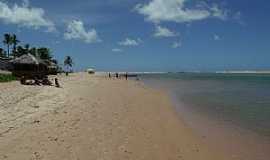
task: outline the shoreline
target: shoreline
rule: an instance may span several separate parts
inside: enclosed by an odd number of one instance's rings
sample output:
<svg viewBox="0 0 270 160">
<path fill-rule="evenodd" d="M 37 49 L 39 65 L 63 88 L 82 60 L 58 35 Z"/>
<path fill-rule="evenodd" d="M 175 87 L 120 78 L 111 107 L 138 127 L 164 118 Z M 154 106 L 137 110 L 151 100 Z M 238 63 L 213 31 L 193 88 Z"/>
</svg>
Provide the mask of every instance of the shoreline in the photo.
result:
<svg viewBox="0 0 270 160">
<path fill-rule="evenodd" d="M 240 159 L 251 160 L 255 159 L 262 160 L 267 160 L 270 156 L 268 149 L 270 146 L 270 137 L 264 136 L 253 131 L 246 129 L 240 127 L 240 126 L 218 119 L 209 113 L 200 112 L 192 107 L 192 105 L 182 103 L 178 96 L 168 87 L 168 88 L 150 84 L 144 84 L 147 86 L 161 91 L 166 93 L 170 98 L 172 102 L 174 107 L 173 107 L 179 118 L 188 126 L 193 130 L 196 135 L 202 137 L 205 144 L 210 147 L 217 149 L 222 152 L 226 155 L 231 159 L 236 160 Z"/>
<path fill-rule="evenodd" d="M 236 160 L 240 159 L 251 160 L 268 160 L 270 156 L 268 149 L 270 146 L 270 138 L 255 132 L 241 127 L 236 124 L 218 119 L 209 113 L 199 113 L 191 109 L 186 109 L 187 106 L 191 106 L 179 102 L 175 102 L 175 107 L 180 117 L 184 118 L 184 121 L 188 122 L 187 125 L 191 127 L 199 136 L 203 137 L 204 142 L 209 146 L 218 149 L 222 151 L 227 155 L 231 155 L 231 159 L 235 159 Z"/>
<path fill-rule="evenodd" d="M 59 81 L 63 88 L 58 88 L 43 86 L 20 86 L 17 81 L 5 85 L 0 84 L 0 89 L 4 91 L 0 96 L 6 100 L 0 109 L 1 116 L 6 115 L 1 119 L 0 128 L 1 133 L 0 140 L 0 159 L 9 160 L 22 159 L 20 160 L 37 159 L 64 160 L 85 159 L 142 159 L 149 160 L 180 159 L 191 160 L 195 159 L 204 160 L 228 159 L 220 152 L 210 148 L 203 142 L 202 138 L 196 135 L 189 126 L 177 116 L 170 99 L 166 94 L 157 90 L 144 86 L 141 82 L 120 80 L 112 80 L 102 77 L 92 76 L 85 73 L 77 73 L 67 77 L 58 75 Z"/>
</svg>

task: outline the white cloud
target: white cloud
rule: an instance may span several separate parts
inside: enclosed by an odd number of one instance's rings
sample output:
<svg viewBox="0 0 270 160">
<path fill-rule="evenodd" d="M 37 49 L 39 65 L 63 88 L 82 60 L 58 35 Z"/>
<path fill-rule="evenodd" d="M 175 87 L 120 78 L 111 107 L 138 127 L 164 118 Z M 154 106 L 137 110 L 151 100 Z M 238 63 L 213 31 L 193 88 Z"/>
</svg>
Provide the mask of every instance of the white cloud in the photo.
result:
<svg viewBox="0 0 270 160">
<path fill-rule="evenodd" d="M 126 38 L 125 40 L 119 42 L 118 44 L 122 46 L 138 46 L 141 42 L 142 44 L 142 40 L 140 39 L 135 40 L 135 39 Z"/>
<path fill-rule="evenodd" d="M 84 23 L 82 21 L 76 20 L 74 20 L 68 23 L 66 32 L 64 33 L 64 37 L 66 40 L 70 40 L 74 39 L 77 40 L 81 40 L 85 42 L 86 43 L 93 43 L 102 41 L 100 40 L 96 30 L 95 29 L 91 29 L 87 31 L 84 26 Z"/>
<path fill-rule="evenodd" d="M 55 30 L 55 26 L 53 22 L 48 19 L 45 18 L 45 12 L 42 8 L 38 8 L 30 7 L 29 1 L 25 0 L 22 5 L 14 4 L 13 6 L 9 6 L 8 4 L 4 2 L 0 2 L 0 20 L 8 24 L 14 24 L 30 28 L 38 29 L 42 27 L 44 27 L 48 29 L 48 31 L 52 31 Z"/>
<path fill-rule="evenodd" d="M 218 19 L 226 20 L 228 17 L 228 11 L 226 10 L 224 10 L 218 7 L 218 5 L 214 4 L 210 9 L 212 12 L 212 16 L 215 17 L 220 18 Z"/>
<path fill-rule="evenodd" d="M 118 48 L 115 48 L 111 50 L 114 52 L 123 52 L 123 50 Z"/>
<path fill-rule="evenodd" d="M 172 48 L 178 48 L 182 46 L 182 42 L 180 41 L 176 42 L 175 41 L 172 45 Z"/>
<path fill-rule="evenodd" d="M 220 36 L 215 34 L 213 38 L 214 38 L 215 41 L 217 41 L 221 40 L 221 37 Z"/>
<path fill-rule="evenodd" d="M 214 17 L 224 19 L 224 12 L 219 8 L 215 4 L 212 8 L 204 7 L 200 6 L 200 7 L 189 8 L 185 5 L 188 0 L 152 0 L 147 4 L 140 4 L 136 5 L 135 10 L 139 13 L 145 16 L 146 16 L 146 20 L 156 23 L 158 23 L 164 21 L 168 21 L 175 22 L 179 23 L 196 21 L 205 19 L 210 17 Z"/>
<path fill-rule="evenodd" d="M 156 37 L 173 37 L 177 36 L 177 33 L 175 33 L 172 31 L 171 31 L 167 28 L 159 26 L 156 26 L 155 32 L 154 35 Z"/>
</svg>

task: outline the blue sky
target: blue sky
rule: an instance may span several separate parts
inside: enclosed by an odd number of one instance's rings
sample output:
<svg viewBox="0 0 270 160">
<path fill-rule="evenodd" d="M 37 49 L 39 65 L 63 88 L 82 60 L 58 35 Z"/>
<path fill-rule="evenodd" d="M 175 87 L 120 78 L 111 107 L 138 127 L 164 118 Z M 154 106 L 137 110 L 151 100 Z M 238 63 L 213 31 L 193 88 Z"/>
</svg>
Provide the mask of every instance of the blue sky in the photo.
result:
<svg viewBox="0 0 270 160">
<path fill-rule="evenodd" d="M 0 0 L 0 33 L 16 33 L 23 44 L 28 43 L 34 46 L 47 46 L 51 48 L 55 57 L 61 62 L 65 56 L 69 55 L 73 57 L 77 70 L 93 67 L 105 71 L 189 71 L 242 70 L 259 70 L 270 69 L 270 2 L 263 0 L 160 0 L 50 0 L 43 1 L 37 0 Z M 0 47 L 5 48 L 2 43 Z"/>
</svg>

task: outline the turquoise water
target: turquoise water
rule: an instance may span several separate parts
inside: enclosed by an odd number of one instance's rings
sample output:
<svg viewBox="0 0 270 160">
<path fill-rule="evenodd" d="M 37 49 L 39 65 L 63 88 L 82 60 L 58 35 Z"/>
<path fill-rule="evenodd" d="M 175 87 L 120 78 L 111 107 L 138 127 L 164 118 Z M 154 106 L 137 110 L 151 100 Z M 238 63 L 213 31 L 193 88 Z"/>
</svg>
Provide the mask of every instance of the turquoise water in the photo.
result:
<svg viewBox="0 0 270 160">
<path fill-rule="evenodd" d="M 156 87 L 164 88 L 170 91 L 176 99 L 194 112 L 205 115 L 214 119 L 217 119 L 244 129 L 252 131 L 261 136 L 270 137 L 270 74 L 225 74 L 203 73 L 180 73 L 176 74 L 155 74 L 141 75 L 140 78 L 147 84 Z"/>
</svg>

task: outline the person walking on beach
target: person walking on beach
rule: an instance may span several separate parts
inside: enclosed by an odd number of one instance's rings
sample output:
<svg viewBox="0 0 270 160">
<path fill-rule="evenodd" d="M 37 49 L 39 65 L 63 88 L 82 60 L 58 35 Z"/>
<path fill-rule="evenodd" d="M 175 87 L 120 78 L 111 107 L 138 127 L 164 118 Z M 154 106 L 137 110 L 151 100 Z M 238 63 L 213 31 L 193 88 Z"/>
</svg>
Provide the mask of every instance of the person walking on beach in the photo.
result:
<svg viewBox="0 0 270 160">
<path fill-rule="evenodd" d="M 58 88 L 60 88 L 60 85 L 58 81 L 58 78 L 55 78 L 55 86 Z"/>
<path fill-rule="evenodd" d="M 119 74 L 117 72 L 116 74 L 116 78 L 118 79 L 119 78 Z"/>
<path fill-rule="evenodd" d="M 111 73 L 109 71 L 109 77 L 111 80 Z"/>
<path fill-rule="evenodd" d="M 125 77 L 127 81 L 128 79 L 128 73 L 126 71 Z"/>
<path fill-rule="evenodd" d="M 20 83 L 24 85 L 26 84 L 26 81 L 24 76 L 22 76 L 20 80 Z"/>
</svg>

